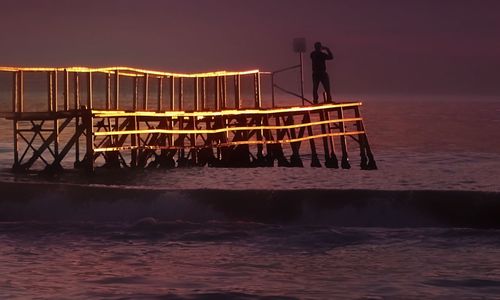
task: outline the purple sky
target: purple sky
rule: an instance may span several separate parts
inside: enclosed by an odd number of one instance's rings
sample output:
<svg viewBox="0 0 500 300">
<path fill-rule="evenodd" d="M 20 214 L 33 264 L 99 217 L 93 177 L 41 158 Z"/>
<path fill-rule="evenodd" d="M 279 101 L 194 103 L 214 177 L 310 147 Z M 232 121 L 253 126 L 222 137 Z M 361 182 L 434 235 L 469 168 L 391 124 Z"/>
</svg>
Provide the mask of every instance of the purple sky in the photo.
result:
<svg viewBox="0 0 500 300">
<path fill-rule="evenodd" d="M 238 0 L 116 1 L 78 1 L 2 0 L 0 14 L 0 65 L 27 65 L 60 66 L 75 65 L 98 66 L 124 65 L 169 71 L 194 72 L 198 71 L 251 69 L 272 70 L 295 64 L 297 59 L 290 46 L 293 37 L 306 37 L 309 49 L 318 40 L 331 47 L 337 59 L 328 66 L 333 79 L 336 93 L 463 93 L 500 95 L 500 0 L 374 1 L 255 0 L 251 1 Z M 308 82 L 310 65 L 307 57 L 306 64 Z"/>
</svg>

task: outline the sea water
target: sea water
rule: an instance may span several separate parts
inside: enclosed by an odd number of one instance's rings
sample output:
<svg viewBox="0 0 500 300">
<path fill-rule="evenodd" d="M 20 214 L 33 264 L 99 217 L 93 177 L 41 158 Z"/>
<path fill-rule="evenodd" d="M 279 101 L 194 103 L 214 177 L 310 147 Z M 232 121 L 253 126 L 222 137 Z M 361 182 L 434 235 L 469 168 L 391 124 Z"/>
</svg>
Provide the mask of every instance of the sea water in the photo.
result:
<svg viewBox="0 0 500 300">
<path fill-rule="evenodd" d="M 89 178 L 77 172 L 67 172 L 56 178 L 14 174 L 9 169 L 12 163 L 11 122 L 0 122 L 0 191 L 0 298 L 13 299 L 39 298 L 54 299 L 387 299 L 500 299 L 500 219 L 496 219 L 500 210 L 500 100 L 496 97 L 474 96 L 424 96 L 365 96 L 362 110 L 369 138 L 379 169 L 375 171 L 358 171 L 359 157 L 351 151 L 351 171 L 308 167 L 308 157 L 304 155 L 305 168 L 252 168 L 248 169 L 196 168 L 167 170 L 99 171 Z"/>
</svg>

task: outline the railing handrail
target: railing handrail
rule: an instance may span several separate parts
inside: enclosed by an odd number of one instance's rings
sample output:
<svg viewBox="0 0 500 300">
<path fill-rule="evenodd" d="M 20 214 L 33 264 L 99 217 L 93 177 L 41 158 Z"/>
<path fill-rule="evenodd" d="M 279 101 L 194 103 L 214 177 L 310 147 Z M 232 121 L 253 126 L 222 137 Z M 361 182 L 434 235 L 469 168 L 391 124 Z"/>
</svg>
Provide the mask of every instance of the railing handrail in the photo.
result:
<svg viewBox="0 0 500 300">
<path fill-rule="evenodd" d="M 22 67 L 0 66 L 0 72 L 16 72 L 20 71 L 29 72 L 44 72 L 63 71 L 79 73 L 91 73 L 91 72 L 111 74 L 119 70 L 120 75 L 128 76 L 141 77 L 145 74 L 151 75 L 173 77 L 181 77 L 192 78 L 229 76 L 242 75 L 248 75 L 262 73 L 258 69 L 243 71 L 228 71 L 224 70 L 211 72 L 197 73 L 181 73 L 167 72 L 120 66 L 106 67 L 97 68 L 76 66 L 70 67 Z M 133 73 L 126 73 L 131 72 Z"/>
</svg>

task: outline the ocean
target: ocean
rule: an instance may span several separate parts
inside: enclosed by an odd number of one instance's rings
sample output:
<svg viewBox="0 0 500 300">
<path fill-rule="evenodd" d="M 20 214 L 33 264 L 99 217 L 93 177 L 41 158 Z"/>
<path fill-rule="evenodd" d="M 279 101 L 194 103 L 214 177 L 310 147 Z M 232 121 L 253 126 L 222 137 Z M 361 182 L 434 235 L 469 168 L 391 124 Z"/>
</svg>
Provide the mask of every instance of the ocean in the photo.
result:
<svg viewBox="0 0 500 300">
<path fill-rule="evenodd" d="M 482 96 L 417 95 L 366 95 L 358 98 L 363 102 L 362 114 L 378 167 L 376 171 L 358 170 L 359 158 L 355 152 L 350 153 L 352 170 L 308 167 L 309 157 L 304 156 L 305 168 L 191 168 L 167 170 L 98 170 L 94 176 L 87 176 L 71 170 L 51 179 L 34 174 L 14 174 L 9 170 L 12 164 L 11 123 L 1 119 L 0 130 L 0 298 L 9 299 L 500 299 L 500 97 Z"/>
</svg>

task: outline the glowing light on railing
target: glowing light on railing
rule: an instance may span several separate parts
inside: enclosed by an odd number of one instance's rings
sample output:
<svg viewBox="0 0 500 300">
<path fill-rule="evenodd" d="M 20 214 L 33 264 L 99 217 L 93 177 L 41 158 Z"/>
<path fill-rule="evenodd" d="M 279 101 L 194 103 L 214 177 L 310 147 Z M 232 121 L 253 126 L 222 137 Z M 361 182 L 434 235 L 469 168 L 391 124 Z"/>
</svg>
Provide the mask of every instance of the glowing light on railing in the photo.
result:
<svg viewBox="0 0 500 300">
<path fill-rule="evenodd" d="M 228 71 L 224 70 L 211 72 L 199 73 L 194 73 L 190 74 L 186 73 L 180 73 L 166 72 L 151 70 L 127 67 L 119 66 L 99 68 L 83 67 L 79 66 L 67 67 L 15 67 L 3 66 L 5 67 L 0 67 L 0 71 L 11 72 L 23 71 L 28 72 L 41 72 L 60 71 L 88 73 L 90 72 L 105 73 L 113 73 L 117 71 L 120 72 L 120 75 L 137 77 L 146 74 L 151 75 L 171 77 L 183 77 L 187 78 L 208 77 L 243 75 L 256 74 L 260 72 L 259 69 L 243 71 Z"/>
</svg>

